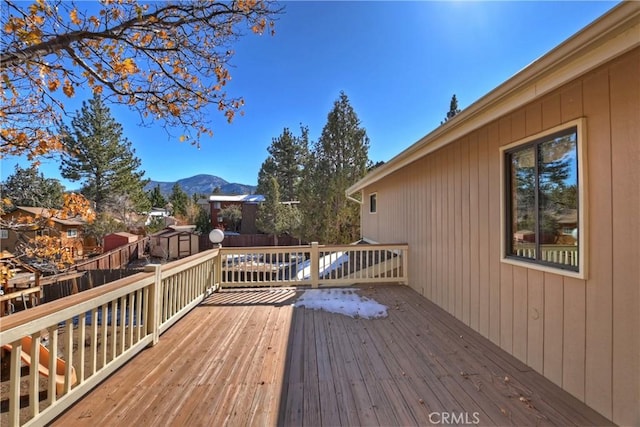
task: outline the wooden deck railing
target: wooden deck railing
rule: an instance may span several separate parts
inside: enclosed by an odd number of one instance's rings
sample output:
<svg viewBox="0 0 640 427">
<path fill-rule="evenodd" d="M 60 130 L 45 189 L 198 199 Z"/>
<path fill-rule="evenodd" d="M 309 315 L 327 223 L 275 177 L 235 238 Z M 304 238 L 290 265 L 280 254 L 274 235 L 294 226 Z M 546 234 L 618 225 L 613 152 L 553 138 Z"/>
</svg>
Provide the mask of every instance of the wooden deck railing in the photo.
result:
<svg viewBox="0 0 640 427">
<path fill-rule="evenodd" d="M 0 414 L 0 425 L 43 425 L 50 421 L 121 366 L 149 345 L 156 343 L 160 335 L 217 287 L 219 250 L 215 249 L 170 264 L 148 266 L 150 271 L 125 278 L 97 288 L 3 318 L 0 330 L 0 344 L 10 356 L 10 389 L 8 399 L 8 413 Z M 21 374 L 23 362 L 29 366 L 29 381 L 23 381 Z M 21 411 L 21 398 L 28 394 L 28 406 Z M 31 337 L 30 348 L 23 348 L 24 337 Z M 41 392 L 47 396 L 45 401 L 40 401 Z M 48 359 L 44 364 L 40 357 Z"/>
<path fill-rule="evenodd" d="M 3 318 L 0 327 L 0 344 L 10 356 L 9 379 L 10 387 L 7 404 L 0 415 L 0 425 L 45 425 L 147 346 L 154 345 L 163 332 L 219 287 L 273 286 L 310 285 L 314 287 L 366 283 L 407 283 L 407 245 L 355 245 L 323 246 L 315 243 L 308 246 L 213 249 L 169 264 L 147 266 L 147 271 Z M 28 365 L 28 377 L 23 377 L 22 363 Z"/>
<path fill-rule="evenodd" d="M 408 245 L 400 244 L 326 245 L 313 244 L 305 246 L 235 248 L 221 248 L 221 287 L 243 287 L 309 285 L 313 287 L 344 285 L 357 283 L 394 282 L 406 284 L 408 280 L 407 273 Z"/>
</svg>

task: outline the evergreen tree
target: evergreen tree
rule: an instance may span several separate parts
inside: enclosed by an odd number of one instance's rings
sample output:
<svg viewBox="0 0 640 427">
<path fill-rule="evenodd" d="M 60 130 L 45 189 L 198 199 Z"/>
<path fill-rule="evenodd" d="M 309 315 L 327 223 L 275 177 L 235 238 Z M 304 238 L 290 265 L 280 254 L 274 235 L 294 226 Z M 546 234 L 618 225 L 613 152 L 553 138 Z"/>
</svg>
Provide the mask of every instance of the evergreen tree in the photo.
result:
<svg viewBox="0 0 640 427">
<path fill-rule="evenodd" d="M 13 206 L 23 206 L 53 208 L 57 209 L 62 208 L 64 188 L 60 182 L 55 179 L 45 178 L 43 174 L 38 172 L 37 168 L 33 165 L 28 168 L 22 168 L 16 164 L 14 173 L 8 177 L 2 187 L 2 197 L 10 199 Z"/>
<path fill-rule="evenodd" d="M 140 159 L 136 157 L 130 141 L 122 136 L 122 126 L 114 120 L 99 94 L 94 94 L 93 99 L 83 103 L 81 110 L 72 120 L 70 129 L 64 125 L 62 131 L 65 150 L 62 156 L 61 172 L 64 178 L 83 182 L 82 195 L 95 202 L 96 212 L 105 212 L 110 196 L 128 195 L 141 212 L 150 204 L 142 188 L 147 183 L 143 180 L 144 172 L 138 170 L 141 165 Z"/>
<path fill-rule="evenodd" d="M 268 179 L 266 187 L 264 192 L 265 200 L 258 208 L 256 219 L 256 226 L 260 231 L 274 236 L 275 245 L 277 245 L 277 236 L 286 230 L 286 223 L 283 214 L 283 206 L 281 203 L 279 185 L 277 179 L 273 176 Z"/>
<path fill-rule="evenodd" d="M 204 235 L 208 235 L 212 229 L 211 218 L 209 212 L 201 207 L 200 206 L 195 222 L 196 227 L 196 231 Z"/>
<path fill-rule="evenodd" d="M 271 177 L 275 177 L 278 182 L 280 190 L 280 194 L 283 201 L 291 201 L 298 200 L 298 187 L 301 180 L 304 160 L 308 153 L 308 128 L 301 126 L 301 136 L 295 136 L 288 128 L 284 128 L 282 134 L 278 137 L 273 139 L 271 144 L 268 149 L 269 155 L 263 163 L 259 172 L 257 194 L 264 194 L 268 185 Z"/>
<path fill-rule="evenodd" d="M 157 185 L 147 193 L 152 207 L 156 207 L 161 208 L 166 207 L 167 201 L 160 191 L 160 187 L 161 186 Z"/>
<path fill-rule="evenodd" d="M 347 188 L 365 175 L 369 161 L 368 157 L 369 139 L 345 93 L 342 91 L 332 110 L 328 115 L 327 122 L 322 131 L 319 141 L 314 145 L 306 163 L 303 189 L 300 193 L 305 235 L 306 240 L 317 240 L 323 243 L 347 243 L 359 239 L 359 205 L 347 200 L 344 192 Z"/>
<path fill-rule="evenodd" d="M 456 115 L 461 111 L 458 107 L 458 103 L 455 93 L 451 98 L 449 111 L 447 113 L 445 119 L 440 123 L 443 124 L 452 118 Z"/>
<path fill-rule="evenodd" d="M 175 216 L 179 215 L 184 216 L 187 214 L 187 206 L 189 202 L 189 197 L 179 184 L 175 183 L 169 196 L 169 201 L 172 206 L 172 214 Z"/>
</svg>

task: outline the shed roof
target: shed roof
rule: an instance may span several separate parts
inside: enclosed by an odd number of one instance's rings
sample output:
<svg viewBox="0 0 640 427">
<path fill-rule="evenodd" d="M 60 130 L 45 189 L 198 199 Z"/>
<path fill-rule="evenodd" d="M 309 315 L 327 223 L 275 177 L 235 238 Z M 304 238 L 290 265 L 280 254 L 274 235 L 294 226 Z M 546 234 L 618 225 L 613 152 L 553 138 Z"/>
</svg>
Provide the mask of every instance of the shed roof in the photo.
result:
<svg viewBox="0 0 640 427">
<path fill-rule="evenodd" d="M 375 169 L 345 191 L 348 197 L 409 164 L 491 122 L 562 86 L 589 71 L 635 48 L 640 46 L 640 2 L 630 1 L 621 3 L 543 56 L 536 60 L 502 84 L 381 166 Z"/>
</svg>

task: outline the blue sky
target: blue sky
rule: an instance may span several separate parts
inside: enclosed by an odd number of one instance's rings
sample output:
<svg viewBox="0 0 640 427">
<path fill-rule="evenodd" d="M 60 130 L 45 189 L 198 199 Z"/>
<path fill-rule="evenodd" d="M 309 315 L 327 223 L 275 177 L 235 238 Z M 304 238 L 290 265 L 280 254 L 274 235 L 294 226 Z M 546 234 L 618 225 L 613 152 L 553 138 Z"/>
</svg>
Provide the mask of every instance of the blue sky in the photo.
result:
<svg viewBox="0 0 640 427">
<path fill-rule="evenodd" d="M 217 175 L 229 181 L 255 185 L 259 168 L 267 155 L 267 148 L 286 126 L 298 134 L 300 124 L 309 126 L 311 141 L 317 140 L 340 90 L 346 93 L 371 141 L 369 156 L 373 161 L 388 160 L 438 126 L 448 110 L 451 96 L 455 93 L 463 109 L 613 7 L 617 2 L 587 1 L 545 2 L 513 1 L 474 2 L 467 1 L 417 2 L 297 2 L 281 2 L 286 12 L 277 19 L 275 36 L 247 34 L 236 43 L 228 94 L 245 98 L 244 116 L 238 116 L 230 125 L 220 116 L 212 139 L 203 139 L 200 150 L 169 136 L 161 127 L 139 128 L 136 114 L 124 108 L 112 106 L 112 114 L 124 127 L 124 136 L 131 140 L 148 178 L 159 181 L 171 181 L 203 173 Z M 3 180 L 12 173 L 16 163 L 27 164 L 22 158 L 2 158 L 0 175 Z M 40 168 L 46 177 L 60 178 L 57 161 L 45 160 Z M 78 188 L 81 184 L 62 181 L 68 189 Z M 214 107 L 211 114 L 219 116 Z"/>
</svg>

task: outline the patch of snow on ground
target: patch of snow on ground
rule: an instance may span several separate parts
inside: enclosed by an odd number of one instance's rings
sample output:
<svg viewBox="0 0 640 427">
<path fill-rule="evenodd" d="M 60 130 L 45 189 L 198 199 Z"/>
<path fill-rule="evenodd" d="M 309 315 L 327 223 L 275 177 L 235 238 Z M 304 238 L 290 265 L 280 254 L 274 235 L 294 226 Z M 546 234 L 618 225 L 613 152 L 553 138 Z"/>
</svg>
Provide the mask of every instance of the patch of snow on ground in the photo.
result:
<svg viewBox="0 0 640 427">
<path fill-rule="evenodd" d="M 294 307 L 303 307 L 315 310 L 323 310 L 332 313 L 342 314 L 354 318 L 356 317 L 370 319 L 387 317 L 387 307 L 374 300 L 358 295 L 353 289 L 343 289 L 335 288 L 333 289 L 316 289 L 306 290 L 294 304 Z"/>
</svg>

